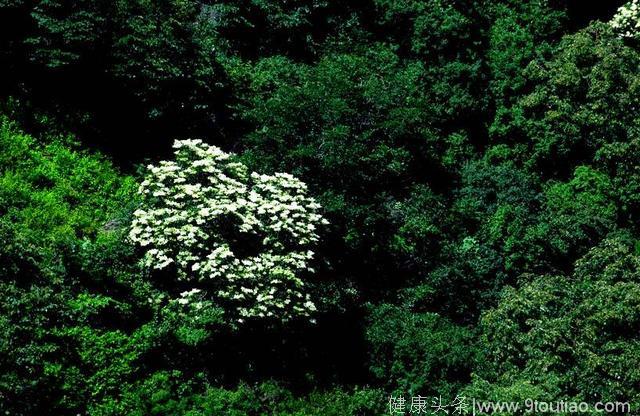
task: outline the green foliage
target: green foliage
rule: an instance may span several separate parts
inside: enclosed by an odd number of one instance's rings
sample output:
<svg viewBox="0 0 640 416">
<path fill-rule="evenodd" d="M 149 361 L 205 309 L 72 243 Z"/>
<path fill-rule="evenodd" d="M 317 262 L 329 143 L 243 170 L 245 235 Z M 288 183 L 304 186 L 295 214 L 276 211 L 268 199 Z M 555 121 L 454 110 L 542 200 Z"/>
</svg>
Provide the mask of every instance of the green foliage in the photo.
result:
<svg viewBox="0 0 640 416">
<path fill-rule="evenodd" d="M 600 2 L 488 0 L 363 0 L 344 2 L 323 0 L 151 1 L 0 0 L 0 59 L 4 70 L 0 93 L 0 110 L 16 122 L 0 121 L 0 413 L 23 415 L 375 415 L 388 414 L 388 395 L 463 396 L 496 401 L 628 401 L 640 407 L 639 339 L 640 125 L 638 115 L 640 51 L 635 30 L 637 3 Z M 140 185 L 96 151 L 108 152 L 124 170 L 140 172 Z M 176 161 L 167 161 L 174 139 L 177 146 Z M 320 205 L 330 224 L 321 228 Z"/>
<path fill-rule="evenodd" d="M 118 35 L 111 46 L 113 55 L 113 67 L 108 69 L 117 78 L 122 80 L 126 88 L 130 88 L 146 109 L 151 118 L 165 116 L 180 117 L 180 113 L 189 115 L 189 121 L 211 117 L 214 110 L 211 101 L 219 85 L 218 72 L 215 60 L 215 49 L 210 43 L 210 25 L 200 11 L 200 6 L 197 2 L 176 0 L 162 3 L 143 1 L 114 1 L 113 19 L 120 25 Z"/>
<path fill-rule="evenodd" d="M 70 2 L 62 0 L 44 0 L 34 2 L 30 13 L 39 30 L 38 34 L 27 39 L 32 51 L 31 59 L 48 67 L 57 68 L 77 63 L 94 49 L 103 47 L 103 38 L 106 34 L 108 19 L 106 4 L 92 0 L 87 0 L 79 2 Z M 23 7 L 29 3 L 23 2 Z"/>
<path fill-rule="evenodd" d="M 397 275 L 397 266 L 390 270 L 385 266 L 391 263 L 420 274 L 437 257 L 443 232 L 437 222 L 445 207 L 444 200 L 429 188 L 428 181 L 437 173 L 461 164 L 471 150 L 465 134 L 454 135 L 450 143 L 439 136 L 437 126 L 431 126 L 431 121 L 437 117 L 426 90 L 430 87 L 424 65 L 419 62 L 403 63 L 391 48 L 379 45 L 362 54 L 335 53 L 325 56 L 315 65 L 303 65 L 281 57 L 267 58 L 238 70 L 237 79 L 248 78 L 249 91 L 240 108 L 242 116 L 258 128 L 247 134 L 245 158 L 250 165 L 266 171 L 290 171 L 304 179 L 327 211 L 344 251 L 362 257 L 355 270 L 344 271 L 357 279 L 385 278 L 391 273 Z M 441 153 L 446 154 L 446 161 L 441 161 Z"/>
<path fill-rule="evenodd" d="M 491 26 L 489 34 L 489 47 L 487 53 L 487 60 L 491 75 L 490 88 L 496 102 L 496 114 L 494 122 L 490 129 L 490 133 L 498 132 L 504 117 L 508 117 L 513 100 L 522 94 L 526 81 L 524 70 L 533 59 L 547 56 L 551 53 L 553 40 L 566 29 L 563 24 L 566 20 L 566 13 L 562 10 L 554 9 L 552 2 L 522 2 L 518 4 L 514 2 L 494 2 L 488 8 L 494 22 Z"/>
<path fill-rule="evenodd" d="M 540 238 L 546 238 L 557 256 L 565 256 L 573 251 L 583 252 L 587 248 L 593 245 L 608 232 L 616 229 L 617 209 L 617 202 L 611 191 L 612 185 L 609 177 L 586 166 L 579 166 L 575 171 L 573 178 L 568 183 L 554 184 L 545 191 L 545 210 Z"/>
<path fill-rule="evenodd" d="M 425 64 L 425 92 L 431 101 L 429 110 L 437 114 L 435 123 L 441 126 L 455 120 L 456 127 L 464 131 L 447 131 L 447 134 L 453 133 L 462 134 L 475 132 L 465 132 L 464 128 L 473 116 L 480 116 L 481 111 L 485 110 L 486 98 L 479 93 L 478 85 L 485 82 L 482 59 L 483 44 L 489 16 L 484 9 L 483 2 L 464 1 L 458 2 L 451 2 L 439 0 L 421 1 L 405 0 L 399 1 L 375 0 L 375 5 L 380 16 L 378 18 L 391 44 L 398 45 L 400 56 L 409 56 Z"/>
<path fill-rule="evenodd" d="M 631 139 L 624 142 L 616 141 L 602 146 L 595 155 L 595 164 L 599 169 L 608 174 L 611 179 L 613 191 L 619 201 L 617 207 L 619 211 L 619 219 L 622 224 L 630 227 L 635 230 L 639 223 L 638 216 L 640 213 L 640 208 L 637 189 L 640 184 L 639 170 L 640 164 L 636 159 L 638 153 L 635 150 L 638 143 L 636 136 L 635 127 L 632 127 L 629 132 Z"/>
<path fill-rule="evenodd" d="M 389 390 L 403 393 L 428 397 L 441 395 L 445 397 L 453 398 L 457 390 L 462 386 L 471 371 L 469 365 L 473 354 L 472 333 L 468 329 L 454 324 L 435 313 L 419 313 L 409 309 L 387 304 L 374 307 L 370 317 L 371 322 L 367 331 L 367 339 L 371 346 L 371 371 L 379 378 L 386 381 Z"/>
<path fill-rule="evenodd" d="M 406 200 L 393 203 L 388 209 L 388 214 L 396 231 L 391 238 L 389 250 L 394 256 L 410 261 L 409 265 L 420 270 L 427 267 L 439 248 L 437 243 L 445 233 L 439 219 L 445 212 L 445 206 L 443 200 L 432 192 L 428 187 L 418 185 Z"/>
<path fill-rule="evenodd" d="M 264 416 L 268 415 L 279 416 L 373 416 L 383 414 L 385 407 L 383 392 L 375 389 L 357 389 L 352 391 L 337 389 L 313 392 L 305 397 L 296 397 L 291 392 L 274 382 L 265 382 L 255 385 L 241 384 L 234 388 L 226 388 L 210 387 L 201 392 L 194 391 L 193 386 L 178 381 L 181 375 L 179 372 L 158 372 L 125 394 L 120 403 L 111 403 L 97 410 L 96 415 L 126 414 L 131 415 L 174 415 L 205 416 L 214 414 L 224 416 Z"/>
<path fill-rule="evenodd" d="M 563 39 L 552 59 L 543 62 L 535 61 L 526 69 L 534 90 L 523 97 L 513 111 L 519 115 L 512 124 L 514 128 L 509 133 L 513 139 L 523 140 L 530 149 L 526 159 L 528 165 L 546 175 L 562 174 L 578 165 L 591 162 L 594 155 L 600 147 L 615 140 L 627 141 L 630 126 L 634 125 L 635 115 L 628 109 L 637 106 L 638 70 L 638 55 L 636 51 L 626 46 L 612 32 L 611 28 L 602 24 L 596 24 Z"/>
<path fill-rule="evenodd" d="M 530 276 L 530 282 L 517 289 L 509 288 L 505 290 L 499 306 L 483 315 L 480 327 L 482 343 L 486 347 L 479 356 L 478 378 L 471 384 L 470 391 L 483 392 L 485 397 L 502 400 L 506 391 L 511 390 L 510 397 L 519 400 L 529 397 L 540 400 L 611 401 L 628 401 L 634 406 L 638 405 L 638 393 L 632 386 L 638 381 L 639 373 L 627 365 L 638 355 L 638 345 L 632 338 L 638 323 L 638 282 L 638 257 L 631 247 L 632 243 L 626 236 L 616 236 L 606 240 L 577 261 L 572 276 Z"/>
<path fill-rule="evenodd" d="M 128 262 L 118 246 L 123 240 L 111 236 L 122 232 L 135 192 L 133 179 L 119 175 L 108 163 L 99 157 L 70 149 L 59 139 L 45 145 L 38 145 L 32 137 L 20 133 L 11 122 L 3 118 L 0 124 L 0 157 L 2 169 L 0 176 L 0 230 L 8 243 L 1 248 L 3 302 L 1 307 L 2 337 L 2 363 L 1 410 L 15 414 L 32 414 L 47 410 L 72 411 L 83 406 L 82 372 L 73 362 L 73 348 L 65 334 L 67 326 L 79 318 L 83 320 L 108 307 L 125 308 L 121 311 L 124 315 L 131 305 L 122 305 L 108 296 L 94 296 L 85 291 L 88 270 L 95 271 L 93 285 L 113 285 L 131 275 L 124 277 L 119 261 Z M 94 256 L 101 248 L 119 256 L 109 260 L 109 271 L 100 271 L 100 256 Z"/>
<path fill-rule="evenodd" d="M 21 287 L 16 284 L 2 281 L 0 289 L 3 300 L 0 310 L 0 347 L 2 352 L 0 384 L 0 409 L 4 412 L 25 415 L 47 408 L 59 409 L 59 404 L 64 409 L 77 403 L 78 396 L 70 396 L 66 404 L 47 403 L 47 397 L 60 397 L 59 387 L 64 377 L 61 367 L 59 354 L 61 350 L 50 330 L 65 319 L 65 313 L 61 310 L 64 306 L 64 298 L 51 288 L 43 287 Z"/>
<path fill-rule="evenodd" d="M 241 55 L 250 58 L 258 56 L 268 56 L 279 54 L 296 57 L 307 57 L 316 55 L 323 39 L 327 34 L 318 31 L 317 26 L 321 25 L 329 31 L 338 26 L 352 14 L 349 5 L 322 0 L 300 0 L 290 1 L 278 0 L 236 1 L 222 0 L 203 6 L 203 14 L 207 16 L 215 32 L 215 46 L 221 50 L 225 56 Z"/>
<path fill-rule="evenodd" d="M 10 47 L 21 50 L 8 51 L 12 65 L 8 74 L 17 83 L 27 83 L 27 88 L 9 88 L 0 92 L 4 101 L 6 94 L 22 99 L 29 108 L 52 117 L 56 124 L 95 134 L 96 130 L 111 130 L 113 119 L 103 120 L 103 116 L 132 119 L 133 113 L 137 118 L 136 125 L 149 129 L 149 122 L 163 123 L 167 127 L 179 122 L 181 128 L 196 130 L 211 122 L 219 110 L 215 102 L 222 89 L 223 74 L 216 63 L 215 30 L 198 2 L 177 0 L 160 4 L 146 1 L 119 1 L 109 2 L 94 0 L 73 1 L 59 0 L 21 1 L 10 4 L 0 4 L 3 13 L 18 24 L 4 31 L 11 40 Z M 121 129 L 117 134 L 130 135 L 131 130 Z M 109 137 L 109 141 L 118 144 L 118 137 Z M 56 105 L 48 106 L 51 100 L 57 101 Z M 104 101 L 119 100 L 111 104 Z"/>
<path fill-rule="evenodd" d="M 61 282 L 67 274 L 74 272 L 70 259 L 75 262 L 80 261 L 85 251 L 100 235 L 123 226 L 128 220 L 128 212 L 134 205 L 135 182 L 131 178 L 118 176 L 117 172 L 103 159 L 70 149 L 59 139 L 40 147 L 32 138 L 17 131 L 12 123 L 2 118 L 0 125 L 1 164 L 3 168 L 0 177 L 0 198 L 2 231 L 11 243 L 2 250 L 7 252 L 4 267 L 9 276 L 24 285 L 36 282 Z"/>
</svg>

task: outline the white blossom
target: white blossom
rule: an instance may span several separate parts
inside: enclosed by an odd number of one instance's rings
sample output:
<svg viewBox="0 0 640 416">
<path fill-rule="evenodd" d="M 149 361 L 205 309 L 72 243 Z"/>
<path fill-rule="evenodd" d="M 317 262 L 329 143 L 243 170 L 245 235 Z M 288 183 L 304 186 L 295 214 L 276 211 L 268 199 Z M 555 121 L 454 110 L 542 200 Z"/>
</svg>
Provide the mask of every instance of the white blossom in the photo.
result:
<svg viewBox="0 0 640 416">
<path fill-rule="evenodd" d="M 620 37 L 627 38 L 632 38 L 636 39 L 640 38 L 640 0 L 633 0 L 619 8 L 614 16 L 609 23 L 616 31 Z"/>
<path fill-rule="evenodd" d="M 196 284 L 204 282 L 215 283 L 216 293 L 206 294 L 195 288 L 184 292 L 175 301 L 186 306 L 195 295 L 221 299 L 234 306 L 228 312 L 241 322 L 249 318 L 276 318 L 285 320 L 300 316 L 308 316 L 317 308 L 310 297 L 302 275 L 313 271 L 309 265 L 315 254 L 310 249 L 319 239 L 317 232 L 320 225 L 327 223 L 320 214 L 320 205 L 307 194 L 307 186 L 292 175 L 285 173 L 270 175 L 250 173 L 246 166 L 233 160 L 233 156 L 197 140 L 183 140 L 174 142 L 175 161 L 163 161 L 156 165 L 149 165 L 147 178 L 140 184 L 139 192 L 143 200 L 142 207 L 135 211 L 129 235 L 130 239 L 145 249 L 144 265 L 156 269 L 165 269 L 171 265 L 176 267 L 179 280 Z M 257 251 L 247 255 L 240 252 L 244 241 L 253 239 L 261 244 Z"/>
</svg>

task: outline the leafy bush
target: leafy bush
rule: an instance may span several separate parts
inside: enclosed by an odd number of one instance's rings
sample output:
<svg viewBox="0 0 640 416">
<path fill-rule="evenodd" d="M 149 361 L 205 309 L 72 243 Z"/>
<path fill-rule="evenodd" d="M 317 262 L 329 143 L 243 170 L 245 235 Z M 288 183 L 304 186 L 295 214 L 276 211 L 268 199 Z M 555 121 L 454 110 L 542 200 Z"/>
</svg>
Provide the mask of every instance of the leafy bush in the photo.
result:
<svg viewBox="0 0 640 416">
<path fill-rule="evenodd" d="M 374 389 L 366 389 L 346 390 L 337 388 L 329 391 L 316 391 L 302 397 L 295 396 L 288 390 L 274 382 L 265 382 L 255 385 L 241 384 L 234 388 L 209 387 L 200 392 L 194 390 L 193 386 L 179 381 L 181 373 L 158 372 L 126 393 L 121 404 L 112 403 L 96 414 L 104 415 L 125 413 L 131 415 L 174 415 L 205 416 L 214 414 L 224 416 L 380 416 L 386 411 L 384 392 Z"/>
<path fill-rule="evenodd" d="M 0 124 L 0 232 L 7 243 L 0 248 L 2 279 L 0 287 L 4 301 L 0 305 L 0 320 L 2 327 L 1 353 L 0 410 L 13 414 L 80 411 L 84 406 L 84 395 L 88 386 L 84 383 L 81 364 L 75 361 L 74 345 L 65 333 L 71 327 L 85 321 L 112 302 L 117 305 L 117 295 L 108 291 L 133 279 L 133 269 L 127 263 L 123 232 L 135 200 L 135 183 L 132 178 L 120 175 L 104 158 L 68 148 L 70 140 L 57 139 L 40 146 L 34 138 L 19 132 L 12 123 L 2 117 Z M 93 297 L 96 290 L 105 290 L 105 296 Z M 100 257 L 108 253 L 115 257 L 107 259 Z M 80 316 L 76 315 L 76 309 L 82 309 Z"/>
<path fill-rule="evenodd" d="M 373 308 L 367 333 L 367 339 L 370 343 L 371 357 L 371 370 L 376 376 L 385 382 L 391 391 L 397 391 L 403 394 L 421 395 L 427 397 L 439 395 L 453 399 L 457 390 L 462 387 L 471 370 L 470 364 L 473 354 L 473 333 L 467 328 L 453 324 L 435 313 L 421 313 L 390 305 L 380 305 Z"/>
<path fill-rule="evenodd" d="M 577 261 L 572 276 L 535 276 L 519 289 L 507 288 L 498 307 L 485 313 L 480 326 L 482 345 L 486 346 L 479 356 L 477 379 L 471 384 L 469 392 L 481 398 L 523 400 L 527 398 L 549 401 L 630 402 L 632 407 L 638 406 L 640 398 L 634 386 L 640 377 L 640 372 L 627 366 L 639 353 L 637 344 L 632 335 L 639 325 L 640 285 L 638 274 L 640 259 L 632 247 L 633 241 L 623 234 L 608 238 Z"/>
</svg>

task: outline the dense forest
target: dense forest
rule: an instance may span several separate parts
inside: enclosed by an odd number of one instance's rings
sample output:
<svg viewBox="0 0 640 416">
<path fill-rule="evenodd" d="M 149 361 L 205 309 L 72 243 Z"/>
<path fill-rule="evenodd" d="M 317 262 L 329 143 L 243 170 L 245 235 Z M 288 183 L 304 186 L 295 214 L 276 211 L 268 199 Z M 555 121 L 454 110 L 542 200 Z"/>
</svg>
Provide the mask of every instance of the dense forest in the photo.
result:
<svg viewBox="0 0 640 416">
<path fill-rule="evenodd" d="M 472 414 L 460 401 L 628 403 L 627 415 L 640 411 L 640 1 L 513 0 L 0 0 L 0 413 L 6 415 L 373 416 L 395 414 Z M 593 408 L 580 414 L 602 414 Z"/>
</svg>

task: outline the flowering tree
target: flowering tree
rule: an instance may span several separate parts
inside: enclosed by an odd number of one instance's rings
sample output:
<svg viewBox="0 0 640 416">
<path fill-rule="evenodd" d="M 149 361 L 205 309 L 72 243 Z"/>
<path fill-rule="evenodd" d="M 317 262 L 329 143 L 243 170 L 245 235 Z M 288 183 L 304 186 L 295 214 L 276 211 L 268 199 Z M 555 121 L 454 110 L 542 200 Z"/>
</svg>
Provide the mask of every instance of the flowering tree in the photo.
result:
<svg viewBox="0 0 640 416">
<path fill-rule="evenodd" d="M 618 9 L 618 10 L 610 22 L 611 26 L 619 33 L 621 37 L 636 39 L 640 37 L 640 0 L 632 0 Z"/>
<path fill-rule="evenodd" d="M 130 233 L 130 239 L 147 250 L 144 258 L 145 266 L 156 269 L 175 268 L 179 280 L 189 282 L 195 290 L 173 300 L 187 307 L 194 293 L 217 301 L 233 319 L 240 323 L 249 318 L 274 318 L 286 320 L 296 317 L 308 317 L 315 309 L 300 274 L 313 271 L 309 265 L 314 255 L 310 249 L 318 240 L 317 227 L 326 222 L 319 213 L 320 205 L 307 195 L 306 185 L 291 175 L 283 173 L 268 175 L 249 173 L 247 167 L 220 149 L 197 140 L 175 141 L 175 161 L 161 161 L 158 166 L 148 165 L 148 174 L 139 189 L 143 202 L 142 207 L 135 211 Z"/>
</svg>

